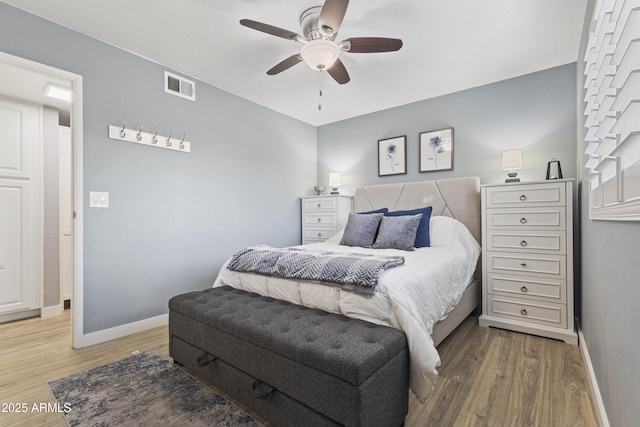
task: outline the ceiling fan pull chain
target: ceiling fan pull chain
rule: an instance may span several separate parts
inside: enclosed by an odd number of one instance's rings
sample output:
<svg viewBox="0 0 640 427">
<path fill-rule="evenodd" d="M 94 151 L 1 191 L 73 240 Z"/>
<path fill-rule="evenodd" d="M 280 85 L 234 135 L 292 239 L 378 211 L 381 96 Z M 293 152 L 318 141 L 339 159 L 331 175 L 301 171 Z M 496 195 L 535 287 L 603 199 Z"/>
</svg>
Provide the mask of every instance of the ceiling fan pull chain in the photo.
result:
<svg viewBox="0 0 640 427">
<path fill-rule="evenodd" d="M 323 94 L 322 89 L 322 72 L 319 72 L 319 93 L 318 110 L 321 111 L 322 109 L 322 98 Z"/>
</svg>

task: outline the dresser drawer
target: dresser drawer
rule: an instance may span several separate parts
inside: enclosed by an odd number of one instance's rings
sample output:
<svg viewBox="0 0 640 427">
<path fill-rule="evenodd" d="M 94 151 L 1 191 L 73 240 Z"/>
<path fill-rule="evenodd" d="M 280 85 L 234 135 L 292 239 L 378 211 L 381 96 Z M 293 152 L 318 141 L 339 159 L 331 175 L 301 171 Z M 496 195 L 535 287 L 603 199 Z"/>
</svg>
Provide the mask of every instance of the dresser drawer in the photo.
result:
<svg viewBox="0 0 640 427">
<path fill-rule="evenodd" d="M 303 207 L 302 207 L 304 211 L 319 211 L 336 210 L 337 208 L 336 204 L 337 198 L 326 198 L 318 197 L 316 198 L 307 198 L 303 199 Z"/>
<path fill-rule="evenodd" d="M 486 242 L 487 250 L 497 250 L 504 251 L 546 253 L 551 253 L 566 254 L 566 236 L 565 231 L 561 230 L 538 231 L 534 230 L 497 230 L 493 229 L 487 231 Z"/>
<path fill-rule="evenodd" d="M 512 209 L 490 209 L 486 210 L 486 214 L 487 228 L 531 229 L 538 228 L 564 230 L 566 226 L 566 216 L 564 207 L 550 207 L 546 208 Z"/>
<path fill-rule="evenodd" d="M 303 238 L 303 243 L 313 241 L 323 241 L 331 237 L 337 233 L 336 227 L 308 227 L 304 229 Z"/>
<path fill-rule="evenodd" d="M 487 264 L 489 272 L 513 272 L 525 274 L 542 274 L 555 276 L 559 278 L 566 278 L 566 257 L 562 255 L 550 255 L 525 253 L 521 254 L 494 252 L 488 252 L 484 255 L 487 257 Z"/>
<path fill-rule="evenodd" d="M 487 187 L 487 199 L 486 203 L 488 208 L 505 207 L 522 207 L 545 206 L 561 206 L 565 205 L 565 187 L 564 183 L 547 183 L 543 184 L 521 185 L 510 187 L 511 186 Z"/>
<path fill-rule="evenodd" d="M 330 213 L 305 213 L 303 217 L 304 217 L 304 223 L 307 225 L 336 225 L 337 221 L 336 214 L 328 212 Z"/>
<path fill-rule="evenodd" d="M 548 299 L 552 302 L 561 303 L 566 303 L 566 280 L 562 279 L 534 277 L 532 276 L 522 276 L 503 274 L 489 273 L 487 276 L 488 282 L 486 285 L 489 293 L 536 298 Z"/>
<path fill-rule="evenodd" d="M 562 328 L 566 328 L 567 324 L 566 305 L 528 300 L 520 300 L 516 298 L 511 298 L 493 295 L 489 295 L 488 304 L 489 316 L 503 317 L 530 323 L 542 324 L 553 327 Z"/>
</svg>

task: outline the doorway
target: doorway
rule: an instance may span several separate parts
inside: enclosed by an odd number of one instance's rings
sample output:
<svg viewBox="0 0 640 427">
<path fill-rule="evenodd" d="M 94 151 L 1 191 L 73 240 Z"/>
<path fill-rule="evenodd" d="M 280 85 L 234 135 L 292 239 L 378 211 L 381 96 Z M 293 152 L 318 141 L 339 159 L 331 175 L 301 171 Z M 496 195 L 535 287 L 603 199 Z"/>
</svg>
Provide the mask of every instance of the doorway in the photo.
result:
<svg viewBox="0 0 640 427">
<path fill-rule="evenodd" d="M 49 189 L 49 195 L 56 199 L 50 212 L 46 212 L 47 196 L 40 190 L 42 203 L 38 208 L 41 231 L 49 227 L 49 231 L 55 229 L 56 236 L 47 246 L 45 233 L 41 232 L 39 239 L 28 249 L 32 259 L 40 255 L 40 270 L 35 272 L 41 290 L 37 296 L 36 309 L 43 317 L 63 310 L 65 299 L 70 298 L 73 304 L 71 316 L 72 346 L 77 348 L 82 339 L 82 227 L 81 214 L 82 198 L 81 171 L 82 157 L 82 76 L 8 54 L 0 52 L 0 69 L 4 78 L 0 82 L 0 97 L 11 101 L 39 106 L 41 127 L 47 127 L 45 117 L 55 111 L 55 129 L 49 129 L 49 133 L 55 131 L 56 146 L 54 174 L 35 178 L 45 187 L 55 177 L 57 189 L 68 186 L 66 193 Z M 45 90 L 49 86 L 70 91 L 71 99 L 66 101 L 47 97 Z M 57 276 L 55 286 L 45 289 L 46 278 Z M 43 158 L 47 155 L 47 147 L 41 145 L 39 151 Z M 47 265 L 53 259 L 59 260 L 57 265 Z M 72 289 L 67 288 L 70 281 L 74 281 Z M 29 305 L 35 302 L 31 293 Z M 47 130 L 40 129 L 41 135 Z M 44 169 L 41 162 L 40 172 Z"/>
</svg>

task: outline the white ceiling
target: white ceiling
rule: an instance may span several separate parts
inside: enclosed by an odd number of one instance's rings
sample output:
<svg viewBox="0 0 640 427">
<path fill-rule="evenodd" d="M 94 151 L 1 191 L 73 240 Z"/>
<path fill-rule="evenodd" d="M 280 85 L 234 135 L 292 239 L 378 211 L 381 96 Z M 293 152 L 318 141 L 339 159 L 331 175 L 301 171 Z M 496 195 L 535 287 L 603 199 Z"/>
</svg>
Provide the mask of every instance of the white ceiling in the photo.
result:
<svg viewBox="0 0 640 427">
<path fill-rule="evenodd" d="M 327 74 L 311 70 L 303 62 L 275 76 L 267 76 L 266 71 L 285 58 L 299 51 L 300 44 L 240 26 L 239 19 L 248 18 L 300 33 L 299 15 L 306 8 L 323 4 L 321 0 L 48 0 L 1 0 L 15 6 L 159 63 L 282 113 L 317 126 L 529 73 L 576 61 L 586 0 L 351 0 L 337 40 L 363 36 L 402 38 L 405 46 L 398 52 L 365 54 L 343 53 L 341 58 L 352 78 L 347 85 L 338 85 Z M 318 111 L 319 87 L 323 89 L 322 110 Z"/>
</svg>

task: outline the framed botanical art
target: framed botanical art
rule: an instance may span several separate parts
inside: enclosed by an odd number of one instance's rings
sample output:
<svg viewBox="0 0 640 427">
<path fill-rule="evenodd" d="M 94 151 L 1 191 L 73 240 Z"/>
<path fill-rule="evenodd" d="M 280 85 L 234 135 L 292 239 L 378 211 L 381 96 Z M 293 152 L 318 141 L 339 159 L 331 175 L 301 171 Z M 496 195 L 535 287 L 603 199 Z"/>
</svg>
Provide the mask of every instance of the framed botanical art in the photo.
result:
<svg viewBox="0 0 640 427">
<path fill-rule="evenodd" d="M 419 133 L 419 158 L 420 163 L 419 168 L 420 172 L 428 172 L 442 170 L 453 170 L 453 127 Z"/>
<path fill-rule="evenodd" d="M 378 142 L 378 164 L 379 176 L 383 176 L 405 174 L 407 173 L 406 166 L 406 135 L 380 140 Z"/>
</svg>

